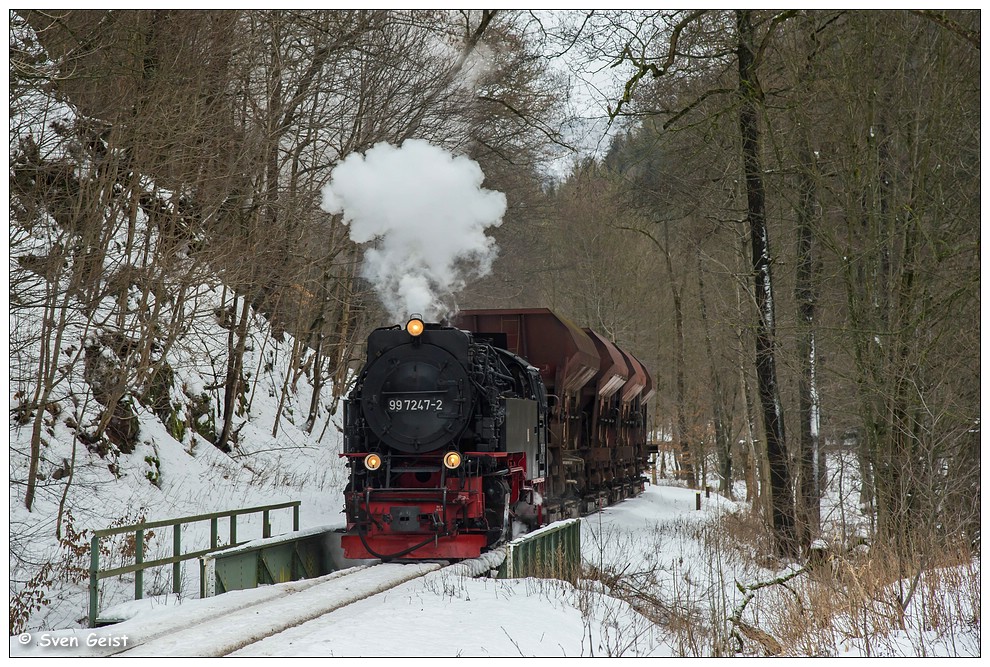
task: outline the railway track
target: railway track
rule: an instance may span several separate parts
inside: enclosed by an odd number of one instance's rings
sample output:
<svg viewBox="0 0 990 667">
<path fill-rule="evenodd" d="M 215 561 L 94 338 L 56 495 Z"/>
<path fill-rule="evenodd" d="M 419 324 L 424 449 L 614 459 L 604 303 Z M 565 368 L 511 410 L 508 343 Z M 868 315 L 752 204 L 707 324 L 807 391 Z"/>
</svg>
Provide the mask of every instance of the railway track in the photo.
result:
<svg viewBox="0 0 990 667">
<path fill-rule="evenodd" d="M 91 649 L 86 656 L 155 657 L 218 657 L 228 655 L 250 645 L 415 579 L 432 576 L 480 576 L 498 567 L 505 553 L 497 549 L 478 558 L 453 565 L 437 562 L 375 564 L 338 571 L 322 577 L 269 587 L 262 591 L 253 591 L 249 603 L 231 606 L 230 601 L 238 592 L 208 599 L 190 606 L 188 614 L 171 614 L 148 630 L 149 624 L 138 618 L 94 631 L 109 636 L 128 635 L 127 647 Z"/>
<path fill-rule="evenodd" d="M 232 609 L 214 617 L 170 630 L 158 636 L 146 638 L 138 644 L 116 654 L 125 657 L 190 656 L 213 657 L 224 656 L 248 645 L 404 583 L 441 569 L 442 565 L 435 563 L 379 564 L 337 572 L 289 589 L 284 594 L 272 599 L 265 599 L 246 607 Z"/>
</svg>

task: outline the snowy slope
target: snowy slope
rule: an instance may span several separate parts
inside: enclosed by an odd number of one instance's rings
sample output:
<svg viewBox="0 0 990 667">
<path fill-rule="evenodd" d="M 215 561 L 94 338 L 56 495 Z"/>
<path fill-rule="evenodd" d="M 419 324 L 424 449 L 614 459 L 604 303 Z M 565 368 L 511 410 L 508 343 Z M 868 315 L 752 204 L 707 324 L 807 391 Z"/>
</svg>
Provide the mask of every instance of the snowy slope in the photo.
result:
<svg viewBox="0 0 990 667">
<path fill-rule="evenodd" d="M 75 372 L 68 375 L 65 391 L 74 400 L 65 402 L 66 410 L 48 421 L 40 473 L 46 476 L 30 513 L 23 505 L 22 485 L 10 486 L 11 576 L 14 583 L 37 576 L 32 563 L 67 562 L 62 574 L 43 589 L 52 603 L 35 614 L 27 627 L 67 627 L 86 615 L 86 583 L 78 574 L 68 582 L 63 579 L 88 566 L 88 559 L 69 551 L 87 544 L 88 535 L 80 535 L 70 544 L 58 544 L 53 533 L 66 479 L 52 479 L 52 472 L 73 461 L 74 470 L 66 499 L 67 519 L 75 531 L 93 530 L 118 525 L 173 518 L 300 499 L 302 527 L 343 525 L 341 492 L 346 474 L 339 458 L 340 436 L 334 417 L 325 411 L 311 434 L 293 424 L 294 415 L 305 415 L 310 401 L 310 385 L 302 379 L 286 404 L 277 436 L 271 436 L 278 398 L 292 345 L 290 337 L 279 344 L 266 335 L 266 322 L 256 317 L 245 362 L 246 368 L 261 369 L 249 386 L 250 411 L 243 416 L 237 446 L 230 455 L 223 453 L 189 427 L 178 441 L 155 413 L 139 403 L 133 404 L 141 427 L 134 453 L 101 456 L 84 448 L 76 439 L 74 424 L 91 422 L 95 417 L 69 407 L 90 390 Z M 192 396 L 209 394 L 199 387 L 218 384 L 216 374 L 224 372 L 198 363 L 195 350 L 178 349 L 170 361 L 176 375 L 176 385 L 189 393 L 176 400 L 187 404 Z M 11 480 L 24 479 L 31 427 L 11 425 Z M 183 550 L 192 551 L 209 545 L 209 523 L 197 523 L 183 530 Z M 103 609 L 121 600 L 133 591 L 133 577 L 103 584 Z M 171 555 L 171 529 L 164 529 L 149 538 L 145 555 L 147 560 Z M 108 541 L 110 551 L 101 562 L 102 569 L 125 563 L 128 544 L 122 539 Z M 170 590 L 169 568 L 159 568 L 146 575 L 147 594 Z M 239 540 L 261 537 L 260 516 L 238 519 Z M 205 321 L 199 340 L 225 345 L 227 330 Z M 198 591 L 198 566 L 193 562 L 184 565 L 184 589 Z M 291 528 L 291 513 L 284 511 L 272 513 L 275 534 Z M 220 394 L 212 395 L 213 412 L 222 403 Z M 323 404 L 331 404 L 328 389 Z"/>
<path fill-rule="evenodd" d="M 44 210 L 10 216 L 9 263 L 17 303 L 10 311 L 8 336 L 10 360 L 7 370 L 9 393 L 9 565 L 12 630 L 81 626 L 86 616 L 89 535 L 96 529 L 300 499 L 302 527 L 343 525 L 340 514 L 345 473 L 340 458 L 339 420 L 330 412 L 332 387 L 324 386 L 316 423 L 306 429 L 312 393 L 308 375 L 290 367 L 293 338 L 273 335 L 269 322 L 252 311 L 243 370 L 246 389 L 242 411 L 235 419 L 236 443 L 228 455 L 211 444 L 221 425 L 229 330 L 218 315 L 232 300 L 201 257 L 193 261 L 180 246 L 169 259 L 170 269 L 141 263 L 141 253 L 127 254 L 128 230 L 119 205 L 111 200 L 104 215 L 108 237 L 98 302 L 82 303 L 72 284 L 72 258 L 60 262 L 61 269 L 46 273 L 39 260 L 74 256 L 62 253 L 75 237 Z M 23 86 L 11 90 L 10 159 L 30 154 L 46 164 L 53 160 L 82 180 L 88 175 L 87 157 L 72 129 L 80 117 L 70 103 L 53 97 L 51 91 L 28 87 L 37 79 L 18 80 Z M 127 374 L 127 392 L 121 402 L 132 407 L 137 434 L 131 452 L 106 438 L 92 440 L 103 412 L 98 384 L 103 377 L 109 384 L 122 367 Z M 133 380 L 138 375 L 121 363 L 121 347 L 154 336 L 150 362 L 169 371 L 158 388 L 161 401 L 174 410 L 169 424 L 151 406 L 146 387 Z M 36 496 L 29 512 L 25 504 L 38 372 L 54 357 L 55 381 L 42 414 Z M 11 14 L 11 47 L 30 54 L 40 72 L 55 69 L 24 22 Z M 122 266 L 154 274 L 162 286 L 145 295 L 133 282 L 125 299 L 107 284 Z M 105 569 L 133 562 L 133 539 L 106 540 L 100 566 Z M 133 575 L 101 583 L 101 609 L 123 601 L 133 595 Z M 171 529 L 148 533 L 145 560 L 171 555 Z M 199 523 L 182 530 L 183 550 L 190 551 L 208 546 L 209 523 Z M 157 568 L 144 576 L 147 596 L 171 590 L 171 568 Z M 132 233 L 152 246 L 161 239 L 142 210 L 137 210 Z M 261 537 L 260 516 L 239 520 L 238 540 Z M 44 328 L 46 298 L 57 294 L 55 315 L 48 318 L 62 331 L 59 339 Z M 198 564 L 183 565 L 183 591 L 198 591 Z M 163 313 L 178 313 L 177 322 L 160 315 L 149 335 L 147 314 L 161 304 Z M 291 514 L 285 511 L 272 514 L 276 534 L 290 528 Z M 278 422 L 277 434 L 273 435 L 285 378 L 294 376 Z M 197 276 L 180 301 L 173 298 L 190 276 Z M 166 199 L 168 192 L 142 180 L 142 186 Z M 178 336 L 166 346 L 173 325 Z"/>
</svg>

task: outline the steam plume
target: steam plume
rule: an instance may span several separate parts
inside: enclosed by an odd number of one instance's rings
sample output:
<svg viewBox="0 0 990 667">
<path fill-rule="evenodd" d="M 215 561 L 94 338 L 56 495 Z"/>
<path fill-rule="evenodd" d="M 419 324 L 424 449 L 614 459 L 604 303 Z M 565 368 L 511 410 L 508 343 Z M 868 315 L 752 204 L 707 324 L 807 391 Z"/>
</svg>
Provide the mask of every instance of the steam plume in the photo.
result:
<svg viewBox="0 0 990 667">
<path fill-rule="evenodd" d="M 420 313 L 428 319 L 438 320 L 448 310 L 442 301 L 462 288 L 468 278 L 488 274 L 498 251 L 493 238 L 484 235 L 485 228 L 499 226 L 506 209 L 506 199 L 503 193 L 482 189 L 484 174 L 477 163 L 464 156 L 455 156 L 423 140 L 407 140 L 398 148 L 384 142 L 377 144 L 364 154 L 352 153 L 335 167 L 330 182 L 323 190 L 322 208 L 330 213 L 343 213 L 343 221 L 350 226 L 350 238 L 357 243 L 374 242 L 365 252 L 361 275 L 372 283 L 391 316 L 398 322 L 411 313 Z"/>
</svg>

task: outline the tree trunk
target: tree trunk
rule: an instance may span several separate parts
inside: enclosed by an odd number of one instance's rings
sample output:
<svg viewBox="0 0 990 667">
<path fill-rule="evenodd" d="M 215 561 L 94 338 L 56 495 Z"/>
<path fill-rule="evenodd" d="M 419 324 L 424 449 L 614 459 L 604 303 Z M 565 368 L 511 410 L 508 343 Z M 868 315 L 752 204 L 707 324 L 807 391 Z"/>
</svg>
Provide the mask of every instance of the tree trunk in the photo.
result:
<svg viewBox="0 0 990 667">
<path fill-rule="evenodd" d="M 287 365 L 279 400 L 273 425 L 272 436 L 277 436 L 278 431 L 285 404 L 290 388 L 291 379 L 297 368 L 301 365 L 301 361 L 305 351 L 305 342 L 300 338 L 295 338 L 293 344 L 289 362 Z"/>
<path fill-rule="evenodd" d="M 771 256 L 766 214 L 765 193 L 760 147 L 759 113 L 763 98 L 753 46 L 753 30 L 748 11 L 737 11 L 739 87 L 740 99 L 739 116 L 747 199 L 747 216 L 751 238 L 756 301 L 759 315 L 756 330 L 756 363 L 758 391 L 762 406 L 770 479 L 772 526 L 778 552 L 782 555 L 795 555 L 793 496 L 787 454 L 782 407 L 777 377 L 775 354 L 775 307 L 772 286 Z"/>
<path fill-rule="evenodd" d="M 216 444 L 217 448 L 225 452 L 230 452 L 231 448 L 229 443 L 234 417 L 236 413 L 236 404 L 241 388 L 243 360 L 246 346 L 248 319 L 250 312 L 250 300 L 244 295 L 240 317 L 236 327 L 236 344 L 234 340 L 235 332 L 231 331 L 228 344 L 228 359 L 224 400 L 224 421 L 221 433 Z M 235 293 L 234 300 L 235 305 L 237 297 Z"/>
<path fill-rule="evenodd" d="M 678 288 L 669 247 L 669 228 L 665 225 L 664 230 L 665 238 L 661 249 L 664 254 L 673 302 L 675 337 L 674 345 L 676 398 L 676 427 L 675 443 L 679 443 L 679 466 L 678 477 L 687 481 L 693 489 L 698 486 L 692 452 L 687 436 L 687 428 L 685 412 L 684 342 L 682 305 L 680 289 Z"/>
<path fill-rule="evenodd" d="M 797 269 L 795 293 L 799 313 L 799 330 L 798 353 L 801 370 L 799 382 L 800 460 L 800 501 L 798 505 L 800 513 L 800 539 L 802 547 L 807 549 L 820 532 L 821 512 L 820 463 L 819 416 L 820 412 L 817 384 L 817 353 L 815 335 L 815 312 L 817 301 L 815 286 L 816 262 L 816 243 L 812 226 L 816 204 L 816 187 L 813 156 L 809 144 L 810 140 L 806 135 L 801 141 L 799 172 L 799 204 L 797 213 L 798 235 Z"/>
<path fill-rule="evenodd" d="M 709 360 L 712 379 L 712 406 L 716 451 L 719 463 L 719 473 L 721 480 L 720 489 L 728 498 L 732 499 L 732 472 L 731 439 L 725 417 L 725 404 L 720 372 L 717 366 L 707 314 L 707 310 L 701 253 L 699 248 L 697 255 L 700 313 L 703 325 L 707 356 Z"/>
<path fill-rule="evenodd" d="M 324 362 L 322 352 L 324 335 L 318 331 L 315 333 L 316 341 L 312 371 L 313 372 L 312 393 L 308 416 L 305 427 L 306 432 L 311 434 L 315 423 L 318 417 L 320 398 L 324 380 L 322 366 Z"/>
<path fill-rule="evenodd" d="M 736 329 L 738 369 L 739 381 L 745 412 L 745 429 L 746 441 L 744 445 L 747 489 L 747 502 L 751 502 L 754 510 L 761 512 L 760 506 L 765 488 L 764 462 L 757 449 L 756 444 L 757 433 L 755 411 L 751 388 L 747 372 L 745 331 L 741 323 Z M 739 322 L 745 321 L 742 292 L 746 289 L 744 283 L 737 283 L 736 293 Z M 740 250 L 738 257 L 741 264 L 746 265 L 746 239 L 740 236 Z M 744 272 L 746 268 L 741 268 L 740 273 Z M 751 297 L 748 291 L 745 296 Z"/>
</svg>

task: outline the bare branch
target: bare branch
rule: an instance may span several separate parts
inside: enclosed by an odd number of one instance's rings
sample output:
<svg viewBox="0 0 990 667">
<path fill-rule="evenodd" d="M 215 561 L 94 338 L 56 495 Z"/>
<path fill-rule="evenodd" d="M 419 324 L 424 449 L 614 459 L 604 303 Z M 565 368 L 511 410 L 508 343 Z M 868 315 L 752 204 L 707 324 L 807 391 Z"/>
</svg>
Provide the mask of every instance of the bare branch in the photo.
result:
<svg viewBox="0 0 990 667">
<path fill-rule="evenodd" d="M 980 48 L 980 33 L 969 29 L 950 19 L 944 13 L 931 10 L 924 10 L 917 9 L 908 11 L 914 14 L 929 20 L 946 29 L 956 34 L 974 46 L 978 51 Z"/>
</svg>

